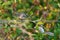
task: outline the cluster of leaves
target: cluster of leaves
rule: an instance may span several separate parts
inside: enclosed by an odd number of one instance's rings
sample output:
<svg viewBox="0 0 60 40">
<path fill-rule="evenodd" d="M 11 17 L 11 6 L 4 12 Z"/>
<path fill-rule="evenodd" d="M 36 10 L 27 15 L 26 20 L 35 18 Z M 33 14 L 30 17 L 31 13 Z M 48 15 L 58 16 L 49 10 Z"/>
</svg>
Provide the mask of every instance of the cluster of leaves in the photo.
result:
<svg viewBox="0 0 60 40">
<path fill-rule="evenodd" d="M 31 39 L 33 40 L 34 37 L 34 40 L 60 40 L 60 0 L 0 0 L 0 19 L 2 20 L 6 20 L 9 22 L 6 23 L 2 22 L 2 24 L 0 20 L 0 36 L 1 34 L 0 39 L 3 40 L 30 40 L 28 39 L 32 40 L 28 37 L 31 36 L 27 33 L 30 32 L 31 33 L 33 38 Z M 39 32 L 42 30 L 39 31 L 40 24 L 41 25 L 45 26 L 43 28 L 45 32 L 53 32 L 54 34 L 54 36 L 47 35 L 43 33 Z M 20 24 L 22 24 L 22 28 L 26 30 L 28 32 L 26 33 L 25 31 L 25 33 L 21 30 L 22 29 L 17 26 Z M 12 24 L 10 21 L 12 20 L 14 20 L 14 22 L 12 21 Z"/>
</svg>

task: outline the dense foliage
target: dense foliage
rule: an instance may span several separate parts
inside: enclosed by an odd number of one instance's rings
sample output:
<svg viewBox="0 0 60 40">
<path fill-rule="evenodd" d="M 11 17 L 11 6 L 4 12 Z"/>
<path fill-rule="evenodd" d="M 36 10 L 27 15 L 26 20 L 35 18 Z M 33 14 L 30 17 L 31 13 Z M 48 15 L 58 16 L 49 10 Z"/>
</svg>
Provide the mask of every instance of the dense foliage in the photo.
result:
<svg viewBox="0 0 60 40">
<path fill-rule="evenodd" d="M 0 40 L 60 40 L 60 0 L 0 0 Z"/>
</svg>

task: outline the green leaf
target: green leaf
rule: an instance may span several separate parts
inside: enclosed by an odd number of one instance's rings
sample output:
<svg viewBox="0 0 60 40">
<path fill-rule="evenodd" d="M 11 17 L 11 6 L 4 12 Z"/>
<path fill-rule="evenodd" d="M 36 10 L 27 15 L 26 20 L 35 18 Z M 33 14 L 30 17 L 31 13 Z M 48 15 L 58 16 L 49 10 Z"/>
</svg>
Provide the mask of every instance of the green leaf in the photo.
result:
<svg viewBox="0 0 60 40">
<path fill-rule="evenodd" d="M 21 30 L 17 28 L 16 31 L 17 35 L 20 35 L 22 31 Z"/>
</svg>

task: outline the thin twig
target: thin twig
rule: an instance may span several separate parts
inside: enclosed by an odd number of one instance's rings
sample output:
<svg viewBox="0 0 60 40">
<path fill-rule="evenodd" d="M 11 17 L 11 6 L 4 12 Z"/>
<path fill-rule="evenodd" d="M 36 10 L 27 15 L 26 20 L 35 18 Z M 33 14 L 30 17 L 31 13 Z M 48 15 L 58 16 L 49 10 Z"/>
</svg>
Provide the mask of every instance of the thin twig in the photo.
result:
<svg viewBox="0 0 60 40">
<path fill-rule="evenodd" d="M 21 25 L 19 25 L 21 31 L 22 29 L 22 32 L 28 34 L 30 39 L 30 40 L 34 40 L 33 36 L 32 38 L 32 33 L 31 33 L 27 31 L 25 30 L 27 29 L 23 29 Z"/>
</svg>

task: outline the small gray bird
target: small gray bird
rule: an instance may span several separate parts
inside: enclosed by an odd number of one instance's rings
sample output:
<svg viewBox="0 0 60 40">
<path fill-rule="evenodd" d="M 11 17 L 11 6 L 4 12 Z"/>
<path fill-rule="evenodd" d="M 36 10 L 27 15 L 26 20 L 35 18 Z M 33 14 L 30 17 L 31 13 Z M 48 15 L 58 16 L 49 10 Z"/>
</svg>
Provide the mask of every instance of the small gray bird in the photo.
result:
<svg viewBox="0 0 60 40">
<path fill-rule="evenodd" d="M 45 32 L 43 27 L 45 26 L 41 25 L 40 24 L 39 30 L 41 33 L 46 34 L 50 36 L 54 36 L 54 33 L 50 32 Z"/>
<path fill-rule="evenodd" d="M 22 13 L 19 15 L 20 20 L 21 19 L 25 19 L 26 18 L 26 14 Z"/>
<path fill-rule="evenodd" d="M 18 13 L 18 11 L 14 16 L 18 17 L 20 19 L 26 19 L 27 16 L 26 13 L 22 12 Z"/>
<path fill-rule="evenodd" d="M 42 34 L 43 33 L 45 32 L 43 28 L 43 25 L 40 25 L 39 30 Z"/>
</svg>

